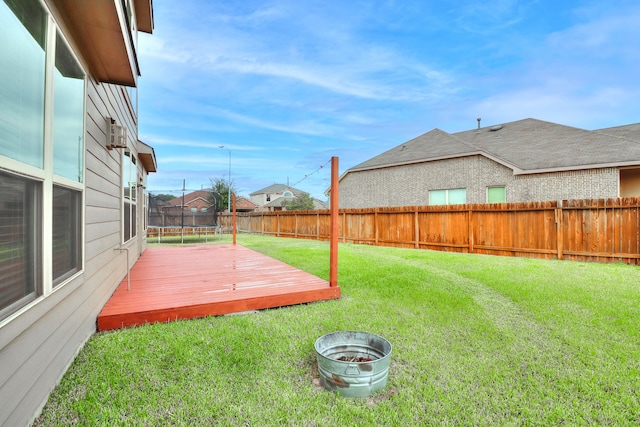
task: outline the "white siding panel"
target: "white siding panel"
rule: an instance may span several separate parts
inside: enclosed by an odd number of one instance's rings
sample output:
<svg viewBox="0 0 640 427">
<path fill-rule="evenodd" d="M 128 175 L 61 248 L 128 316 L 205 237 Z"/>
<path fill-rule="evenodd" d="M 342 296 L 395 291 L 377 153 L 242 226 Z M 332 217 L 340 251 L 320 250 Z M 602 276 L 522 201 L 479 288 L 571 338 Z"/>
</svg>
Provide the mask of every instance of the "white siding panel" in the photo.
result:
<svg viewBox="0 0 640 427">
<path fill-rule="evenodd" d="M 120 150 L 106 150 L 105 138 L 106 116 L 114 117 L 119 123 L 129 127 L 130 142 L 137 141 L 137 128 L 119 87 L 113 85 L 89 83 L 88 90 L 85 147 L 85 270 L 80 276 L 34 304 L 28 309 L 2 324 L 0 336 L 0 391 L 0 425 L 24 425 L 32 421 L 78 351 L 95 330 L 97 315 L 126 275 L 127 271 L 126 253 L 114 250 L 120 243 L 120 179 Z M 130 266 L 138 259 L 138 248 L 145 245 L 134 239 L 128 245 Z M 138 233 L 139 238 L 143 238 L 143 233 Z"/>
<path fill-rule="evenodd" d="M 116 208 L 117 209 L 111 209 L 103 207 L 99 207 L 87 205 L 86 210 L 86 219 L 87 228 L 91 226 L 97 226 L 101 227 L 105 225 L 104 223 L 111 222 L 119 224 L 120 220 L 120 210 Z M 89 241 L 94 240 L 86 235 L 84 240 Z"/>
</svg>

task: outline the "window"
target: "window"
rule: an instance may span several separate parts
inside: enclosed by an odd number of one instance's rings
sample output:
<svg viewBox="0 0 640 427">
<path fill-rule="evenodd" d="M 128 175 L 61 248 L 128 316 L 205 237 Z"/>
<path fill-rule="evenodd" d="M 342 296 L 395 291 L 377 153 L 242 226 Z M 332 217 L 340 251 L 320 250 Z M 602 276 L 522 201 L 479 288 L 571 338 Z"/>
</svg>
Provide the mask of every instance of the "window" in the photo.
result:
<svg viewBox="0 0 640 427">
<path fill-rule="evenodd" d="M 0 172 L 0 320 L 18 308 L 34 299 L 39 291 L 40 275 L 40 251 L 38 238 L 41 234 L 41 183 L 36 181 Z"/>
<path fill-rule="evenodd" d="M 126 242 L 136 236 L 137 226 L 137 173 L 136 158 L 129 152 L 123 153 L 123 171 L 122 175 L 123 191 L 123 242 Z"/>
<path fill-rule="evenodd" d="M 456 189 L 434 190 L 429 191 L 429 205 L 443 205 L 462 204 L 466 204 L 466 189 L 462 188 L 463 189 Z"/>
<path fill-rule="evenodd" d="M 487 203 L 506 203 L 506 190 L 504 186 L 498 187 L 487 187 Z"/>
<path fill-rule="evenodd" d="M 147 224 L 149 213 L 149 208 L 148 210 L 149 205 L 149 201 L 150 195 L 145 190 L 143 197 L 143 229 L 145 232 L 148 228 L 148 222 Z"/>
<path fill-rule="evenodd" d="M 84 125 L 85 74 L 52 19 L 39 0 L 4 0 L 0 5 L 0 67 L 3 77 L 0 81 L 0 203 L 0 321 L 41 295 L 46 295 L 82 270 L 82 211 L 84 184 Z"/>
<path fill-rule="evenodd" d="M 0 105 L 0 154 L 38 168 L 43 168 L 44 148 L 43 144 L 44 134 L 45 88 L 45 52 L 47 25 L 47 16 L 37 0 L 24 1 L 16 0 L 6 1 L 0 5 L 0 68 L 2 75 L 0 82 L 0 97 L 3 101 Z"/>
<path fill-rule="evenodd" d="M 83 160 L 84 103 L 84 75 L 75 59 L 58 32 L 56 37 L 54 82 L 53 139 L 53 163 L 54 173 L 77 182 L 82 182 Z"/>
<path fill-rule="evenodd" d="M 52 252 L 53 260 L 53 286 L 60 284 L 63 280 L 79 271 L 81 267 L 81 234 L 78 226 L 81 222 L 81 201 L 80 192 L 58 186 L 54 186 L 53 191 L 53 237 L 52 242 L 53 248 Z"/>
</svg>

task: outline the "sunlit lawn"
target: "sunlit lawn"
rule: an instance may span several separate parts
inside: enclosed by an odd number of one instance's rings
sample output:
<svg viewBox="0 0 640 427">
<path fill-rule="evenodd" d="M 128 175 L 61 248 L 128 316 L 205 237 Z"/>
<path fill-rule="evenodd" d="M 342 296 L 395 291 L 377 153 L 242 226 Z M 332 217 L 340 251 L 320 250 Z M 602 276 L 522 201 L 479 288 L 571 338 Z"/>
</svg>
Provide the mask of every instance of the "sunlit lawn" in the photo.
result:
<svg viewBox="0 0 640 427">
<path fill-rule="evenodd" d="M 286 426 L 531 425 L 640 425 L 640 268 L 617 264 L 606 265 L 471 255 L 341 244 L 338 276 L 343 298 L 337 300 L 263 311 L 256 313 L 154 325 L 95 335 L 83 349 L 53 394 L 36 425 L 209 425 Z M 313 385 L 317 373 L 313 343 L 320 335 L 339 330 L 360 330 L 384 336 L 393 346 L 387 387 L 365 400 L 344 398 Z M 237 242 L 326 279 L 329 275 L 328 243 L 238 235 Z M 228 234 L 215 243 L 230 243 Z"/>
</svg>

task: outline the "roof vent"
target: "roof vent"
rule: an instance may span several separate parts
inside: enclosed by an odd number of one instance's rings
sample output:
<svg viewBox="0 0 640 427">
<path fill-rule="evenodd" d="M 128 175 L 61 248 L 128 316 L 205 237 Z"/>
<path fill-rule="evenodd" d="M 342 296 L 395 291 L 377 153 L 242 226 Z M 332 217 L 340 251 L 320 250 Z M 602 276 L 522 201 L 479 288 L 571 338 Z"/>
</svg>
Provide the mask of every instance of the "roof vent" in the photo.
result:
<svg viewBox="0 0 640 427">
<path fill-rule="evenodd" d="M 479 132 L 481 125 L 481 118 L 477 118 L 478 126 L 477 130 L 478 129 Z"/>
<path fill-rule="evenodd" d="M 503 128 L 503 126 L 501 125 L 497 125 L 492 127 L 489 130 L 494 132 L 499 130 Z"/>
</svg>

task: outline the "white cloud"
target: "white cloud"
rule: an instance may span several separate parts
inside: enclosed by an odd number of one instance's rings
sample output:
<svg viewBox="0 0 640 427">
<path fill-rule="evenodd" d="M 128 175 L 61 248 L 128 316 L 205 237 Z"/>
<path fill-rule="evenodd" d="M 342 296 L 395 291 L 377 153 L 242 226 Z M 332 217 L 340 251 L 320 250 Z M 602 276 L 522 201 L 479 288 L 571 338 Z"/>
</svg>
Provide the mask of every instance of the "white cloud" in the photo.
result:
<svg viewBox="0 0 640 427">
<path fill-rule="evenodd" d="M 147 134 L 142 139 L 153 146 L 187 147 L 214 149 L 221 150 L 220 146 L 224 146 L 224 148 L 233 151 L 263 151 L 265 148 L 261 146 L 239 145 L 220 142 L 206 142 L 194 140 L 190 140 L 167 138 L 166 136 L 162 136 Z"/>
</svg>

